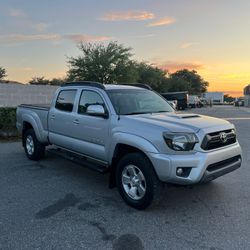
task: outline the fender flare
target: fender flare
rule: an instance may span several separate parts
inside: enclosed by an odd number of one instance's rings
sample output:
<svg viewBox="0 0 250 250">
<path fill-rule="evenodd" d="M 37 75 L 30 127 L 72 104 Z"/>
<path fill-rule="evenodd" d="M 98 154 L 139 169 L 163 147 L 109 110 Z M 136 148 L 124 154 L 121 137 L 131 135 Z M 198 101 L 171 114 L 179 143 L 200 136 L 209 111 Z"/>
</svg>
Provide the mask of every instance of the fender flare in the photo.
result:
<svg viewBox="0 0 250 250">
<path fill-rule="evenodd" d="M 42 132 L 44 129 L 41 123 L 40 119 L 36 113 L 32 113 L 32 115 L 28 114 L 23 114 L 22 119 L 23 122 L 27 122 L 30 123 L 33 128 L 35 132 L 35 134 L 39 142 L 40 141 L 42 143 L 46 142 L 46 140 L 47 139 L 43 138 Z"/>
<path fill-rule="evenodd" d="M 118 132 L 113 134 L 113 142 L 110 146 L 110 148 L 108 160 L 109 164 L 111 164 L 116 148 L 117 145 L 120 144 L 124 144 L 129 146 L 134 147 L 147 154 L 147 152 L 155 153 L 159 153 L 158 149 L 149 141 L 146 139 L 137 135 L 122 132 Z"/>
</svg>

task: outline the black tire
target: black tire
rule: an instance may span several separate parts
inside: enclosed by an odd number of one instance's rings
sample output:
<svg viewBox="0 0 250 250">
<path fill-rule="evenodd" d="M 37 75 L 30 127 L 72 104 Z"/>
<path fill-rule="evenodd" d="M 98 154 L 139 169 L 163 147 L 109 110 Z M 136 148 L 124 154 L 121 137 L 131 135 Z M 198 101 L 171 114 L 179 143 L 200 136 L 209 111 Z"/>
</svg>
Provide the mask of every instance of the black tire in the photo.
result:
<svg viewBox="0 0 250 250">
<path fill-rule="evenodd" d="M 44 157 L 45 153 L 45 145 L 44 145 L 38 141 L 38 140 L 33 129 L 29 129 L 24 133 L 23 138 L 23 143 L 26 155 L 31 160 L 37 161 Z M 28 146 L 28 141 L 31 140 L 33 141 L 33 150 L 30 150 Z"/>
<path fill-rule="evenodd" d="M 159 181 L 154 170 L 152 165 L 148 158 L 142 153 L 137 152 L 135 153 L 130 153 L 124 156 L 119 162 L 117 166 L 116 175 L 116 181 L 119 192 L 124 201 L 129 205 L 137 209 L 141 210 L 146 208 L 153 203 L 157 203 L 160 199 L 161 192 L 163 187 L 163 183 Z M 124 171 L 126 170 L 129 165 L 136 166 L 137 170 L 139 169 L 142 173 L 145 178 L 145 193 L 143 197 L 137 200 L 131 198 L 125 189 L 122 180 Z M 128 184 L 130 187 L 132 185 Z"/>
</svg>

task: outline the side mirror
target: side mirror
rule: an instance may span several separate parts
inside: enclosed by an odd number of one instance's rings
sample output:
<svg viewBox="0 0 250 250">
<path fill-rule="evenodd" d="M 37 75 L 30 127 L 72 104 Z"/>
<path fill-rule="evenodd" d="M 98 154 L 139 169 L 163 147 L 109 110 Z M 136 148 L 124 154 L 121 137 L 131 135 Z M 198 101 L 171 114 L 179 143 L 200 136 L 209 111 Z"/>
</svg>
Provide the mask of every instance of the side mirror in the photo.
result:
<svg viewBox="0 0 250 250">
<path fill-rule="evenodd" d="M 87 113 L 89 115 L 95 116 L 99 116 L 104 118 L 108 118 L 108 114 L 105 111 L 102 105 L 94 104 L 93 105 L 89 105 L 87 108 L 86 114 Z"/>
</svg>

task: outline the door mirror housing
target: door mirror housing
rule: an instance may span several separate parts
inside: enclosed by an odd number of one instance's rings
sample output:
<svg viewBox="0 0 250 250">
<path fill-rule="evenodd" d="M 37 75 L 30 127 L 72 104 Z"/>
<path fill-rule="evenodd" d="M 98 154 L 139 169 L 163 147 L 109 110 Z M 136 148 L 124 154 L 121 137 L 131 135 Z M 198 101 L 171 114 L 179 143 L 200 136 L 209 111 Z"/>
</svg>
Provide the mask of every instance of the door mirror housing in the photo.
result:
<svg viewBox="0 0 250 250">
<path fill-rule="evenodd" d="M 104 118 L 108 118 L 108 115 L 103 106 L 98 104 L 93 104 L 95 105 L 89 105 L 87 108 L 86 114 L 87 113 L 89 115 L 95 116 L 99 116 Z"/>
</svg>

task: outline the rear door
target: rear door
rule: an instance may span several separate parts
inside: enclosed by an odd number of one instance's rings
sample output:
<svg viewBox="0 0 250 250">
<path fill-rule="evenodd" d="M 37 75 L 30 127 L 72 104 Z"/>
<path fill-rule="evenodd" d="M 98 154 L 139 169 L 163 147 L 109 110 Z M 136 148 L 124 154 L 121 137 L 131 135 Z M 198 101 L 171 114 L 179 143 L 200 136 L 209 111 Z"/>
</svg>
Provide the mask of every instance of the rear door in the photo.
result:
<svg viewBox="0 0 250 250">
<path fill-rule="evenodd" d="M 77 102 L 76 99 L 77 93 L 77 89 L 64 89 L 59 92 L 55 102 L 51 108 L 49 112 L 48 120 L 49 132 L 49 139 L 51 143 L 69 149 L 73 149 L 73 144 L 72 131 L 74 128 L 74 116 L 73 109 Z"/>
</svg>

